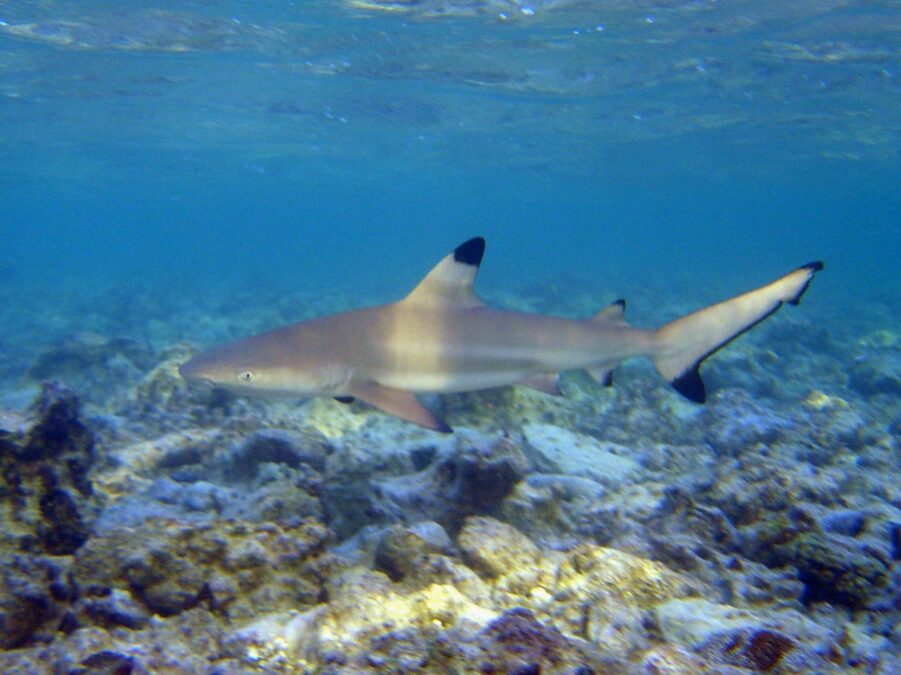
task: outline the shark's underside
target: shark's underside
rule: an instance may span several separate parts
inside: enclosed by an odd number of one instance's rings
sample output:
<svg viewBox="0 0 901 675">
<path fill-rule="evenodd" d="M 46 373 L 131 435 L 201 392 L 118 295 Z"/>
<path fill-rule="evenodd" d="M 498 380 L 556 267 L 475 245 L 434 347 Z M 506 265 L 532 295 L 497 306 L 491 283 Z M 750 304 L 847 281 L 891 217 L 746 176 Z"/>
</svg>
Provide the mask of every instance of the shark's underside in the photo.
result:
<svg viewBox="0 0 901 675">
<path fill-rule="evenodd" d="M 788 303 L 797 304 L 815 273 L 824 267 L 818 262 L 807 264 L 762 287 L 679 318 L 656 330 L 637 329 L 624 322 L 624 301 L 615 302 L 590 319 L 574 320 L 487 307 L 473 292 L 473 284 L 486 246 L 479 236 L 460 245 L 433 268 L 408 296 L 392 304 L 336 314 L 291 325 L 219 347 L 193 358 L 178 369 L 187 380 L 200 380 L 245 393 L 306 397 L 326 395 L 347 402 L 357 397 L 391 414 L 438 431 L 452 431 L 448 425 L 420 403 L 414 394 L 470 391 L 521 383 L 557 395 L 557 375 L 566 370 L 584 369 L 600 382 L 609 383 L 611 370 L 620 362 L 634 356 L 650 357 L 661 374 L 683 395 L 695 402 L 704 402 L 706 394 L 697 369 L 705 358 Z"/>
</svg>

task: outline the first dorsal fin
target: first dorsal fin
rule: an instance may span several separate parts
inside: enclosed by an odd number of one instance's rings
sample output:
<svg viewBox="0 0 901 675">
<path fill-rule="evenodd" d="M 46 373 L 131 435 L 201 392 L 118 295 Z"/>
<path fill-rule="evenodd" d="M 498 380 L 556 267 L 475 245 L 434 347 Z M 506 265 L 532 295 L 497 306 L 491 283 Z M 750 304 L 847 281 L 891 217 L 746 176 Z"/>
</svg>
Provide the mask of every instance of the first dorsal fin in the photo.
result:
<svg viewBox="0 0 901 675">
<path fill-rule="evenodd" d="M 485 249 L 485 240 L 481 237 L 475 237 L 463 243 L 438 263 L 405 298 L 402 302 L 432 305 L 445 304 L 468 307 L 483 306 L 482 301 L 474 294 L 473 286 Z"/>
</svg>

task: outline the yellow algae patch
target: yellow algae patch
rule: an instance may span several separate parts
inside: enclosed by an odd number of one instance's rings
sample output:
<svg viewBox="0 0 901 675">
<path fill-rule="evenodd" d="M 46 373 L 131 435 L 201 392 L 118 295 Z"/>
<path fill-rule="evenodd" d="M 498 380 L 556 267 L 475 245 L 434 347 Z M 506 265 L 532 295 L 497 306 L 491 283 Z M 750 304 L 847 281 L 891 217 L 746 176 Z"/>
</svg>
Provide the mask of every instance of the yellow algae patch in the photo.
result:
<svg viewBox="0 0 901 675">
<path fill-rule="evenodd" d="M 608 615 L 620 615 L 638 612 L 674 598 L 697 594 L 697 584 L 659 563 L 613 549 L 587 544 L 581 545 L 566 553 L 538 548 L 531 540 L 510 525 L 485 517 L 468 518 L 457 543 L 474 568 L 485 576 L 491 595 L 492 607 L 498 611 L 522 606 L 533 611 L 538 619 L 554 626 L 565 634 L 589 640 L 611 640 L 603 629 L 609 622 Z"/>
<path fill-rule="evenodd" d="M 622 652 L 628 653 L 638 646 L 617 631 L 614 624 L 619 621 L 635 622 L 643 611 L 675 597 L 682 597 L 696 592 L 689 580 L 658 563 L 613 549 L 590 545 L 582 545 L 570 551 L 554 569 L 552 597 L 541 606 L 534 607 L 538 618 L 546 621 L 566 634 L 606 645 L 606 648 Z"/>
<path fill-rule="evenodd" d="M 159 463 L 173 452 L 190 447 L 207 447 L 220 441 L 223 435 L 219 429 L 190 429 L 185 431 L 173 432 L 152 440 L 135 443 L 115 452 L 113 456 L 117 466 L 109 471 L 99 472 L 92 479 L 95 487 L 111 497 L 119 497 L 132 493 L 139 487 L 150 483 L 153 479 L 152 473 L 158 468 Z"/>
<path fill-rule="evenodd" d="M 641 607 L 648 607 L 668 599 L 686 594 L 690 588 L 688 580 L 659 563 L 613 549 L 590 545 L 581 545 L 571 551 L 559 567 L 557 585 L 558 594 L 576 594 L 593 600 L 606 598 Z"/>
<path fill-rule="evenodd" d="M 859 340 L 858 343 L 861 347 L 878 349 L 895 348 L 901 345 L 901 341 L 898 334 L 890 330 L 885 329 L 881 329 L 870 333 Z"/>
<path fill-rule="evenodd" d="M 367 421 L 369 415 L 353 413 L 347 405 L 338 403 L 327 399 L 315 398 L 306 404 L 307 415 L 306 422 L 329 439 L 335 439 L 340 438 L 346 434 L 360 429 Z"/>
<path fill-rule="evenodd" d="M 309 643 L 318 631 L 318 624 L 328 609 L 327 605 L 320 605 L 305 612 L 292 611 L 265 616 L 255 621 L 236 633 L 235 637 L 243 646 L 245 658 L 266 672 L 304 672 L 317 661 L 315 651 Z"/>
<path fill-rule="evenodd" d="M 848 402 L 839 397 L 829 395 L 819 390 L 814 389 L 809 391 L 806 397 L 802 403 L 805 407 L 811 410 L 831 410 L 839 408 L 848 408 Z"/>
<path fill-rule="evenodd" d="M 434 584 L 404 595 L 400 589 L 386 588 L 374 588 L 372 592 L 367 592 L 367 579 L 380 575 L 364 574 L 358 576 L 357 582 L 344 589 L 325 615 L 321 623 L 318 637 L 320 648 L 330 649 L 349 648 L 361 641 L 392 631 L 409 627 L 445 629 L 466 621 L 481 626 L 497 617 L 498 612 L 475 604 L 451 584 Z"/>
<path fill-rule="evenodd" d="M 415 592 L 406 593 L 379 573 L 357 569 L 347 572 L 329 604 L 318 606 L 304 613 L 291 612 L 272 615 L 256 621 L 239 631 L 235 637 L 244 644 L 246 657 L 260 667 L 276 672 L 303 672 L 304 667 L 316 667 L 324 653 L 341 652 L 354 653 L 369 644 L 371 640 L 391 632 L 409 628 L 439 631 L 466 623 L 479 628 L 497 618 L 500 613 L 475 604 L 453 586 L 446 584 L 434 584 Z"/>
<path fill-rule="evenodd" d="M 531 540 L 510 525 L 485 517 L 468 518 L 457 542 L 475 569 L 485 575 L 495 578 L 491 583 L 495 590 L 510 595 L 518 595 L 520 602 L 526 599 L 564 601 L 580 598 L 593 601 L 608 599 L 640 607 L 647 607 L 664 600 L 686 594 L 691 586 L 688 580 L 659 563 L 606 547 L 583 544 L 566 553 L 539 549 Z M 530 602 L 525 605 L 537 609 Z"/>
<path fill-rule="evenodd" d="M 458 544 L 466 557 L 476 571 L 488 576 L 496 576 L 535 566 L 539 559 L 539 549 L 531 540 L 512 526 L 489 517 L 470 517 L 467 521 L 458 538 Z"/>
</svg>

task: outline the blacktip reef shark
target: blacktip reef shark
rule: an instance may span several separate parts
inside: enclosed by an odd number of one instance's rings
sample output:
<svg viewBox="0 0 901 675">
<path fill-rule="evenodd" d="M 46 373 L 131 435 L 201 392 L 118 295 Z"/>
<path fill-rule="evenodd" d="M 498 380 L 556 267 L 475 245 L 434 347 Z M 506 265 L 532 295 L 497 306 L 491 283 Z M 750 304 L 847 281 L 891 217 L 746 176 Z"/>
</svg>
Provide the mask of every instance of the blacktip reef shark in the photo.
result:
<svg viewBox="0 0 901 675">
<path fill-rule="evenodd" d="M 612 369 L 628 357 L 649 356 L 659 373 L 685 398 L 701 403 L 707 398 L 698 367 L 707 357 L 779 309 L 784 303 L 797 304 L 822 262 L 809 263 L 757 289 L 694 312 L 654 330 L 634 328 L 624 320 L 625 301 L 617 300 L 589 319 L 575 320 L 488 307 L 472 290 L 486 246 L 480 236 L 466 241 L 440 261 L 405 298 L 393 303 L 316 318 L 267 332 L 204 352 L 180 366 L 179 373 L 188 381 L 203 381 L 244 394 L 277 395 L 301 398 L 327 395 L 347 404 L 357 398 L 400 418 L 442 433 L 453 429 L 418 400 L 415 394 L 463 392 L 520 384 L 551 394 L 560 394 L 556 379 L 562 371 L 585 369 L 600 383 L 610 384 Z"/>
</svg>

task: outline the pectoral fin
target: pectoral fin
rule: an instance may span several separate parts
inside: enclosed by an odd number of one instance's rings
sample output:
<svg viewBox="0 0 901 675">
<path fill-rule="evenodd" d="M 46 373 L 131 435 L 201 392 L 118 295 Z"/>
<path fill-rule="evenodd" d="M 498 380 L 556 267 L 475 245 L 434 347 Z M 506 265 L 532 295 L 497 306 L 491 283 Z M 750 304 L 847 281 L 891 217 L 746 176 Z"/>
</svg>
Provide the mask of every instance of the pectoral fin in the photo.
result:
<svg viewBox="0 0 901 675">
<path fill-rule="evenodd" d="M 452 428 L 422 405 L 412 393 L 405 391 L 386 387 L 374 382 L 359 382 L 353 384 L 349 390 L 351 395 L 364 401 L 385 412 L 430 429 L 445 433 L 452 433 Z"/>
</svg>

